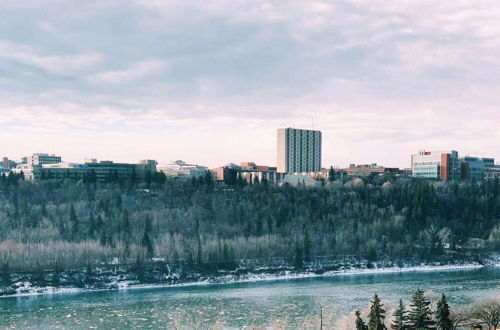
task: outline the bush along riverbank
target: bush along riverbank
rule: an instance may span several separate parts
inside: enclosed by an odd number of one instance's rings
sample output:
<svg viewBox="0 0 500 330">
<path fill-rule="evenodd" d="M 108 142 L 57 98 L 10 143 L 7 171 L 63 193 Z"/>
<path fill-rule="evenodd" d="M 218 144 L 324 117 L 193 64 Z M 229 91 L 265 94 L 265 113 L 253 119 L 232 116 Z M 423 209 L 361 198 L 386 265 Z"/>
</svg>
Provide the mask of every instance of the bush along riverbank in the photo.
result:
<svg viewBox="0 0 500 330">
<path fill-rule="evenodd" d="M 18 272 L 10 271 L 4 265 L 0 278 L 0 296 L 26 295 L 80 292 L 90 290 L 113 290 L 160 286 L 172 286 L 214 284 L 311 277 L 350 274 L 382 273 L 412 271 L 432 271 L 466 269 L 493 266 L 498 266 L 500 258 L 496 255 L 454 255 L 453 258 L 442 258 L 430 261 L 410 259 L 406 260 L 388 258 L 374 262 L 360 257 L 326 258 L 318 258 L 298 265 L 292 260 L 279 260 L 275 259 L 266 263 L 262 261 L 250 260 L 242 262 L 238 265 L 228 263 L 217 268 L 206 265 L 189 265 L 185 264 L 171 265 L 161 260 L 152 260 L 145 262 L 138 261 L 130 265 L 109 264 L 98 267 L 67 270 L 57 267 L 52 270 L 41 270 L 29 272 Z"/>
</svg>

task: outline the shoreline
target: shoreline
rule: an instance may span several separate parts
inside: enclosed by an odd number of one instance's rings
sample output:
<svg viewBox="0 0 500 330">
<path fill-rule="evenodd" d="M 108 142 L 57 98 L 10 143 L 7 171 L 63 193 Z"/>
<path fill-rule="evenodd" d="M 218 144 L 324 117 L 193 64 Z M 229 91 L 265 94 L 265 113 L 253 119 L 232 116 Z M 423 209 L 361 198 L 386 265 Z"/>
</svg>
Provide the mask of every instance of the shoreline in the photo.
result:
<svg viewBox="0 0 500 330">
<path fill-rule="evenodd" d="M 123 291 L 145 289 L 179 288 L 188 287 L 239 284 L 247 283 L 268 282 L 305 279 L 312 278 L 327 278 L 341 276 L 372 275 L 406 273 L 433 272 L 464 271 L 470 271 L 485 268 L 499 268 L 500 264 L 484 265 L 476 263 L 469 264 L 447 265 L 427 265 L 403 267 L 359 268 L 346 269 L 335 271 L 329 271 L 319 274 L 312 272 L 304 272 L 286 271 L 282 274 L 250 274 L 239 279 L 234 275 L 227 275 L 199 281 L 189 281 L 182 283 L 175 283 L 167 284 L 163 283 L 155 284 L 147 284 L 129 283 L 125 281 L 116 287 L 111 288 L 89 288 L 67 287 L 55 287 L 51 286 L 39 287 L 31 287 L 31 292 L 24 292 L 0 296 L 0 299 L 5 298 L 17 298 L 37 296 L 60 295 L 110 291 Z"/>
</svg>

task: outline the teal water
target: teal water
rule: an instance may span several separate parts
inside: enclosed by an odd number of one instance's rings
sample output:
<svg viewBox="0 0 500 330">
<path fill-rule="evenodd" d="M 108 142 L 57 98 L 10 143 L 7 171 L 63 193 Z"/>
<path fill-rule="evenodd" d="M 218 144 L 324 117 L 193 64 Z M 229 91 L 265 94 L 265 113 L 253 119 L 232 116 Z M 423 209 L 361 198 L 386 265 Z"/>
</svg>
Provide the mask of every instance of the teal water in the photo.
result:
<svg viewBox="0 0 500 330">
<path fill-rule="evenodd" d="M 237 329 L 254 324 L 261 325 L 272 325 L 275 319 L 289 319 L 289 328 L 298 328 L 304 319 L 318 314 L 318 300 L 324 301 L 325 313 L 333 314 L 335 320 L 341 319 L 356 309 L 365 309 L 374 293 L 378 293 L 385 302 L 388 310 L 401 298 L 408 301 L 413 291 L 418 287 L 427 291 L 431 298 L 445 292 L 453 306 L 465 305 L 482 298 L 500 296 L 500 268 L 489 268 L 461 271 L 421 272 L 365 275 L 347 275 L 331 277 L 286 280 L 236 284 L 108 291 L 4 298 L 0 299 L 0 329 L 102 329 L 171 328 L 170 319 L 174 318 L 190 324 L 187 328 L 207 329 L 216 322 L 223 328 Z"/>
</svg>

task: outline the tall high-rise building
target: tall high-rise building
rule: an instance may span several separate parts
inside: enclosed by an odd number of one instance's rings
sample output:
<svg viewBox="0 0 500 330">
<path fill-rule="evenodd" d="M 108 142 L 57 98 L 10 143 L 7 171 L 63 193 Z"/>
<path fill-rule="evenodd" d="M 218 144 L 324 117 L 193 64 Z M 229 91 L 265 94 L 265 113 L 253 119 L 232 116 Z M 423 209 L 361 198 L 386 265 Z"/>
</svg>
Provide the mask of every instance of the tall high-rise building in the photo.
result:
<svg viewBox="0 0 500 330">
<path fill-rule="evenodd" d="M 321 171 L 321 159 L 322 137 L 322 132 L 314 130 L 287 128 L 278 129 L 277 136 L 277 140 L 278 144 L 277 149 L 277 173 L 296 173 L 317 172 Z"/>
</svg>

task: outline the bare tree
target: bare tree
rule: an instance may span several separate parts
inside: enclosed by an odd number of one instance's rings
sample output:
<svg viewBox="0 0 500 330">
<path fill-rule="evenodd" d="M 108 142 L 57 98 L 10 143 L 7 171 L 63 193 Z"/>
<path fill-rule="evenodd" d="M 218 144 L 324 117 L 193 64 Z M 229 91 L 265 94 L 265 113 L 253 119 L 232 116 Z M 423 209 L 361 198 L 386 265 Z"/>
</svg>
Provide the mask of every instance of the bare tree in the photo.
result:
<svg viewBox="0 0 500 330">
<path fill-rule="evenodd" d="M 455 330 L 464 325 L 472 318 L 472 312 L 470 308 L 468 307 L 463 307 L 461 308 L 453 308 L 451 311 L 451 315 L 450 315 L 453 325 L 453 329 Z"/>
<path fill-rule="evenodd" d="M 500 303 L 499 299 L 489 299 L 477 303 L 473 308 L 473 313 L 474 317 L 486 323 L 490 329 L 491 328 L 496 329 L 500 321 Z"/>
</svg>

